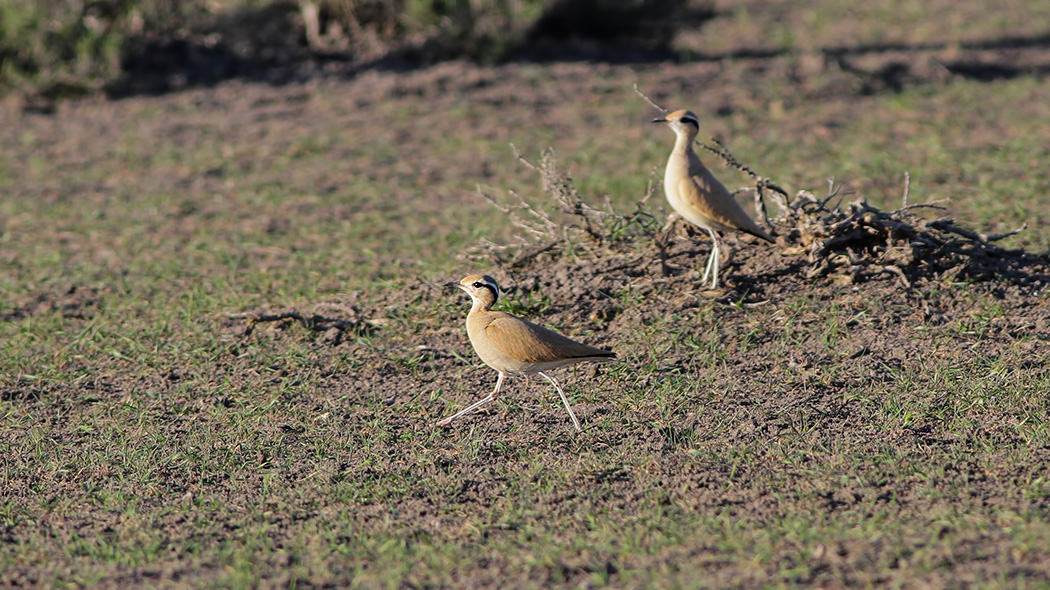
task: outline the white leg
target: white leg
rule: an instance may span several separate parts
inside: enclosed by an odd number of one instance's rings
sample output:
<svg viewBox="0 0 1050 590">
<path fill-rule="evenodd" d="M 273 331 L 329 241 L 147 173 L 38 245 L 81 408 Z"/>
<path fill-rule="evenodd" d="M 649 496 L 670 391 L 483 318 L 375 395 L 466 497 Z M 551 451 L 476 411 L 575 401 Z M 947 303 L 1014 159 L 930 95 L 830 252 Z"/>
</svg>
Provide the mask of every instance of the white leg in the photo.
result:
<svg viewBox="0 0 1050 590">
<path fill-rule="evenodd" d="M 538 374 L 544 377 L 553 384 L 561 398 L 568 412 L 576 430 L 579 431 L 583 431 L 578 420 L 570 406 L 568 401 L 559 384 L 556 380 L 544 372 L 538 372 Z"/>
<path fill-rule="evenodd" d="M 705 266 L 705 270 L 703 274 L 701 279 L 701 283 L 706 284 L 713 268 L 715 263 L 716 255 L 716 251 L 713 246 L 711 251 L 706 259 Z"/>
<path fill-rule="evenodd" d="M 707 269 L 701 282 L 705 282 L 709 271 L 713 271 L 711 289 L 716 289 L 718 281 L 718 273 L 720 261 L 720 256 L 719 241 L 716 233 L 711 228 L 706 228 L 712 240 L 712 251 L 709 256 Z"/>
<path fill-rule="evenodd" d="M 505 377 L 504 373 L 500 372 L 498 378 L 494 391 L 486 397 L 478 401 L 466 408 L 458 412 L 453 415 L 438 422 L 435 426 L 442 427 L 447 426 L 455 419 L 473 411 L 485 404 L 495 400 L 500 390 Z"/>
</svg>

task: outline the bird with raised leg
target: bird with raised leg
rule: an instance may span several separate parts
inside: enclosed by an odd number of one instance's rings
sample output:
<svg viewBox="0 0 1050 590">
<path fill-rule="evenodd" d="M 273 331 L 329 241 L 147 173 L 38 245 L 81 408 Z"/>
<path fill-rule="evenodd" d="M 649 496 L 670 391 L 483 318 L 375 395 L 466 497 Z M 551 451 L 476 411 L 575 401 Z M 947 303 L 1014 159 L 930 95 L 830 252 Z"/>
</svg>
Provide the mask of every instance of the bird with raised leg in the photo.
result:
<svg viewBox="0 0 1050 590">
<path fill-rule="evenodd" d="M 446 285 L 461 289 L 472 298 L 472 306 L 466 321 L 468 336 L 475 351 L 484 363 L 499 373 L 495 388 L 489 395 L 437 423 L 439 427 L 447 426 L 454 420 L 496 399 L 506 378 L 515 375 L 537 374 L 545 378 L 555 387 L 577 431 L 582 431 L 581 426 L 557 380 L 547 374 L 548 370 L 580 362 L 610 360 L 616 357 L 614 352 L 586 345 L 543 327 L 508 313 L 491 309 L 500 296 L 500 288 L 491 276 L 476 274 Z"/>
</svg>

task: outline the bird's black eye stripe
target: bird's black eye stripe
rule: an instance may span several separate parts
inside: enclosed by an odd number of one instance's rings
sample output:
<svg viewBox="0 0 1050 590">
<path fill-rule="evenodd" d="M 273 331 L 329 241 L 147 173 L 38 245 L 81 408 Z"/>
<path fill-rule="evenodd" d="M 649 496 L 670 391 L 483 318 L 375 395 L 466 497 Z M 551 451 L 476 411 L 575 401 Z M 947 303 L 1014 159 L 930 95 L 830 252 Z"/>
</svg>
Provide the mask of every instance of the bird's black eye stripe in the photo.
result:
<svg viewBox="0 0 1050 590">
<path fill-rule="evenodd" d="M 699 121 L 691 117 L 684 117 L 680 120 L 686 123 L 690 123 L 699 127 Z"/>
<path fill-rule="evenodd" d="M 499 291 L 497 286 L 493 283 L 486 281 L 477 281 L 472 283 L 472 287 L 476 289 L 487 289 L 491 291 L 493 295 L 493 297 L 498 299 L 499 295 Z"/>
</svg>

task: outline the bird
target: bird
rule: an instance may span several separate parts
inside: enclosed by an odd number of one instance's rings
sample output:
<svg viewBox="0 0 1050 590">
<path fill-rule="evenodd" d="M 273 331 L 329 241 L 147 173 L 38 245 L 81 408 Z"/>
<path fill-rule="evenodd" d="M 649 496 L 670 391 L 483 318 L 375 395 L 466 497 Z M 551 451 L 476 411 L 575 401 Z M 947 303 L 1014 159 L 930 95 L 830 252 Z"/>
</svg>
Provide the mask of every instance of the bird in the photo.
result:
<svg viewBox="0 0 1050 590">
<path fill-rule="evenodd" d="M 772 243 L 774 239 L 750 217 L 736 201 L 733 196 L 702 162 L 692 146 L 700 128 L 699 118 L 690 110 L 678 110 L 661 117 L 653 119 L 652 123 L 666 123 L 676 134 L 675 144 L 667 162 L 664 178 L 664 187 L 667 200 L 677 214 L 689 222 L 707 231 L 713 242 L 713 249 L 709 255 L 701 282 L 706 283 L 708 276 L 712 276 L 711 289 L 717 289 L 720 254 L 717 231 L 742 231 Z"/>
<path fill-rule="evenodd" d="M 454 420 L 496 399 L 506 378 L 516 375 L 538 374 L 554 385 L 569 414 L 576 431 L 582 431 L 581 426 L 557 380 L 550 376 L 546 371 L 562 366 L 589 361 L 609 360 L 616 357 L 614 352 L 580 343 L 558 333 L 509 313 L 491 309 L 501 295 L 496 279 L 484 274 L 471 274 L 456 282 L 447 283 L 445 287 L 457 287 L 471 296 L 472 306 L 466 320 L 467 333 L 475 352 L 485 364 L 499 373 L 495 388 L 488 396 L 437 423 L 438 428 L 447 426 Z"/>
</svg>

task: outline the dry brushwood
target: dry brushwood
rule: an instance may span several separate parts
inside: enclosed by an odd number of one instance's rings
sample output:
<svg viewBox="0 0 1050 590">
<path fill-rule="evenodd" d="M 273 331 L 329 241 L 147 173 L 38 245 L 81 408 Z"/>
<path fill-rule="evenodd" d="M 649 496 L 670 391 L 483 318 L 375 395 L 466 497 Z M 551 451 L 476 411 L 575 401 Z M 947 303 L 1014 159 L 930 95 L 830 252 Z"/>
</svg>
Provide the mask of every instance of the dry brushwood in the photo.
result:
<svg viewBox="0 0 1050 590">
<path fill-rule="evenodd" d="M 700 143 L 706 149 L 754 179 L 755 205 L 767 226 L 771 224 L 765 203 L 767 193 L 779 205 L 780 215 L 776 220 L 777 229 L 788 232 L 788 241 L 798 240 L 797 249 L 806 253 L 810 265 L 805 275 L 810 280 L 837 272 L 854 282 L 876 274 L 892 274 L 906 287 L 910 287 L 915 279 L 985 280 L 999 274 L 1015 282 L 1044 284 L 1049 281 L 1045 274 L 1033 273 L 1031 269 L 1046 268 L 1046 262 L 1021 250 L 1009 250 L 996 246 L 995 242 L 1023 231 L 1027 226 L 998 235 L 985 235 L 960 227 L 950 217 L 928 221 L 915 214 L 916 209 L 944 209 L 936 203 L 908 205 L 910 178 L 906 173 L 902 208 L 884 213 L 862 198 L 850 204 L 848 211 L 835 207 L 830 209 L 827 204 L 842 193 L 830 180 L 828 194 L 820 200 L 807 191 L 800 191 L 793 202 L 787 203 L 788 193 L 778 185 L 737 160 L 721 142 L 712 137 L 713 146 Z M 636 93 L 659 112 L 668 112 L 634 86 Z"/>
<path fill-rule="evenodd" d="M 596 258 L 630 233 L 618 231 L 633 224 L 641 228 L 642 233 L 653 233 L 651 227 L 655 222 L 654 217 L 643 209 L 648 196 L 639 202 L 634 213 L 626 216 L 615 213 L 608 198 L 605 198 L 604 209 L 595 208 L 585 202 L 568 174 L 558 168 L 554 151 L 549 149 L 543 151 L 538 165 L 529 162 L 511 145 L 516 157 L 527 167 L 540 175 L 542 189 L 553 201 L 565 221 L 557 220 L 541 206 L 533 206 L 515 192 L 509 192 L 516 202 L 502 203 L 478 188 L 479 195 L 505 214 L 512 224 L 525 232 L 513 246 L 501 246 L 485 239 L 466 253 L 471 257 L 481 252 L 488 254 L 497 264 L 510 268 L 519 268 L 527 265 L 540 255 L 557 252 L 569 253 L 577 257 L 582 251 Z"/>
<path fill-rule="evenodd" d="M 950 217 L 927 221 L 916 214 L 917 209 L 944 210 L 936 203 L 907 205 L 907 189 L 902 207 L 892 211 L 881 211 L 862 198 L 850 203 L 848 210 L 838 208 L 828 209 L 827 202 L 839 192 L 832 186 L 827 197 L 819 199 L 807 191 L 801 191 L 777 221 L 779 226 L 789 232 L 789 240 L 797 241 L 799 250 L 804 251 L 810 265 L 804 275 L 809 279 L 839 274 L 854 282 L 882 273 L 894 274 L 905 287 L 910 287 L 916 279 L 986 280 L 997 274 L 1022 282 L 1046 282 L 1046 277 L 1029 274 L 1025 269 L 1034 267 L 1034 258 L 1023 251 L 1002 248 L 994 243 L 1024 230 L 1026 226 L 1002 234 L 985 235 L 957 226 Z"/>
</svg>

